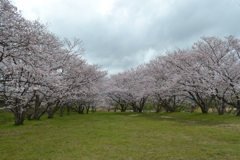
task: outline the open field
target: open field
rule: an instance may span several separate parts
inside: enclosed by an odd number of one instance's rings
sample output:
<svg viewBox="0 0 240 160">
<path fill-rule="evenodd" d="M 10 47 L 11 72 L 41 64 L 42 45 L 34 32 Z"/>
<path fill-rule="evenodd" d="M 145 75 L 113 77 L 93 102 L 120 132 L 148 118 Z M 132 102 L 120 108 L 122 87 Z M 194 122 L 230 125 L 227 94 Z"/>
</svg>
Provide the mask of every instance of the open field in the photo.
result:
<svg viewBox="0 0 240 160">
<path fill-rule="evenodd" d="M 13 119 L 11 114 L 0 111 L 0 159 L 21 159 L 25 160 L 30 159 L 70 159 L 93 160 L 115 159 L 130 160 L 149 160 L 168 159 L 179 160 L 194 159 L 198 160 L 202 159 L 235 160 L 239 159 L 240 155 L 240 118 L 232 115 L 226 115 L 220 116 L 213 114 L 187 113 L 170 113 L 172 114 L 162 113 L 158 114 L 154 113 L 118 113 L 108 112 L 94 113 L 82 115 L 73 114 L 69 116 L 59 117 L 57 115 L 52 119 L 48 119 L 44 117 L 39 121 L 24 121 L 25 125 L 19 127 L 13 126 Z"/>
</svg>

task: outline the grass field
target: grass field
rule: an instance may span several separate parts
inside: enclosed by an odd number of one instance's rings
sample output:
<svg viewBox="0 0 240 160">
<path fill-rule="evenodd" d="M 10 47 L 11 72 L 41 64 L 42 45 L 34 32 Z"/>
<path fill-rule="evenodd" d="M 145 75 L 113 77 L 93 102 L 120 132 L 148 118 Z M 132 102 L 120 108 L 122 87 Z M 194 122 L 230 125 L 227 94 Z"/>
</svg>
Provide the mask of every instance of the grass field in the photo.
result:
<svg viewBox="0 0 240 160">
<path fill-rule="evenodd" d="M 25 125 L 19 127 L 13 126 L 13 118 L 11 114 L 0 111 L 0 159 L 16 159 L 20 160 L 51 159 L 63 160 L 67 159 L 94 160 L 157 160 L 161 159 L 165 160 L 195 160 L 215 159 L 220 160 L 237 160 L 240 156 L 240 118 L 232 115 L 224 115 L 220 116 L 213 114 L 187 113 L 173 113 L 169 114 L 165 113 L 123 113 L 103 112 L 80 115 L 75 114 L 73 115 L 61 117 L 56 116 L 52 119 L 48 119 L 44 117 L 39 121 L 25 121 Z"/>
</svg>

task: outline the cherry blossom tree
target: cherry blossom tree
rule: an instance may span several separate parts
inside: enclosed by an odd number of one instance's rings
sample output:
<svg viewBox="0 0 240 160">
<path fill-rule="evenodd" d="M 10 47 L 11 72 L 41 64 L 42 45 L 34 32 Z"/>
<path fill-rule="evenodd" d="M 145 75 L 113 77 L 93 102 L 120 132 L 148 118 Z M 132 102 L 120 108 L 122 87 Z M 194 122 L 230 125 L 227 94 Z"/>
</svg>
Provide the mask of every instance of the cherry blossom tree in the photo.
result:
<svg viewBox="0 0 240 160">
<path fill-rule="evenodd" d="M 238 112 L 239 86 L 239 40 L 234 38 L 233 36 L 228 36 L 225 41 L 215 37 L 202 37 L 202 41 L 195 43 L 191 49 L 179 49 L 169 53 L 168 55 L 164 57 L 165 64 L 170 66 L 168 72 L 172 79 L 170 86 L 177 86 L 178 90 L 183 91 L 188 93 L 188 98 L 192 99 L 201 109 L 203 113 L 207 113 L 210 105 L 219 101 L 223 104 L 219 105 L 216 105 L 219 114 L 223 114 L 224 108 L 225 105 L 223 103 L 234 106 Z"/>
<path fill-rule="evenodd" d="M 186 100 L 185 95 L 183 91 L 179 90 L 179 86 L 178 83 L 176 83 L 178 79 L 176 78 L 178 77 L 177 73 L 173 72 L 174 70 L 173 66 L 168 64 L 165 60 L 166 56 L 160 56 L 156 58 L 157 59 L 151 61 L 150 63 L 146 64 L 146 72 L 150 78 L 151 80 L 150 91 L 151 89 L 150 96 L 152 102 L 153 102 L 156 109 L 156 112 L 160 112 L 161 108 L 163 107 L 166 111 L 167 112 L 174 112 L 176 109 L 181 107 L 183 102 Z"/>
<path fill-rule="evenodd" d="M 131 106 L 134 112 L 142 112 L 146 102 L 149 95 L 148 89 L 148 85 L 150 85 L 148 77 L 145 73 L 144 71 L 144 67 L 143 65 L 136 68 L 132 68 L 121 73 L 114 75 L 112 75 L 108 84 L 112 87 L 109 87 L 107 94 L 112 100 L 120 105 L 122 113 L 126 110 L 128 106 Z"/>
<path fill-rule="evenodd" d="M 240 105 L 239 96 L 240 90 L 239 86 L 240 82 L 240 62 L 240 40 L 235 38 L 232 36 L 227 36 L 224 40 L 214 37 L 203 37 L 202 40 L 194 44 L 193 49 L 196 55 L 198 62 L 206 69 L 205 74 L 203 78 L 208 85 L 208 94 L 211 95 L 219 100 L 221 104 L 216 106 L 219 114 L 223 114 L 225 110 L 225 104 L 232 106 L 236 109 L 236 114 L 240 116 Z"/>
<path fill-rule="evenodd" d="M 169 75 L 172 77 L 168 78 L 173 80 L 169 81 L 172 83 L 168 86 L 175 86 L 178 91 L 187 93 L 186 96 L 193 101 L 201 108 L 203 114 L 204 113 L 208 113 L 209 105 L 212 101 L 214 99 L 210 98 L 209 100 L 209 96 L 205 94 L 205 93 L 208 88 L 209 87 L 204 85 L 203 76 L 204 75 L 200 74 L 205 72 L 202 70 L 202 66 L 197 62 L 192 50 L 186 49 L 188 50 L 184 50 L 178 49 L 171 53 L 168 53 L 168 56 L 165 56 L 164 59 L 167 65 L 170 66 L 168 72 L 169 70 Z"/>
<path fill-rule="evenodd" d="M 48 31 L 48 27 L 38 21 L 29 21 L 23 18 L 18 10 L 6 0 L 1 0 L 1 7 L 0 11 L 1 19 L 1 28 L 0 51 L 1 81 L 3 96 L 8 106 L 14 114 L 15 118 L 15 125 L 22 125 L 28 109 L 34 107 L 34 119 L 39 119 L 47 111 L 50 119 L 53 115 L 61 106 L 65 104 L 71 99 L 75 100 L 83 93 L 86 86 L 90 86 L 98 80 L 106 75 L 107 71 L 99 71 L 98 65 L 88 65 L 80 56 L 83 52 L 82 43 L 77 39 L 70 40 L 66 39 L 62 40 L 52 33 Z M 44 106 L 44 110 L 40 111 L 40 106 Z"/>
<path fill-rule="evenodd" d="M 33 43 L 35 42 L 30 38 L 34 37 L 33 26 L 34 23 L 29 21 L 25 20 L 17 10 L 17 8 L 13 6 L 6 0 L 1 0 L 1 7 L 0 11 L 1 19 L 1 27 L 0 52 L 0 61 L 2 80 L 3 95 L 6 101 L 13 112 L 15 116 L 15 125 L 22 125 L 26 111 L 25 108 L 27 108 L 34 97 L 33 91 L 34 87 L 27 79 L 32 76 L 32 72 L 36 72 L 31 65 L 31 53 L 30 49 L 34 47 Z"/>
</svg>

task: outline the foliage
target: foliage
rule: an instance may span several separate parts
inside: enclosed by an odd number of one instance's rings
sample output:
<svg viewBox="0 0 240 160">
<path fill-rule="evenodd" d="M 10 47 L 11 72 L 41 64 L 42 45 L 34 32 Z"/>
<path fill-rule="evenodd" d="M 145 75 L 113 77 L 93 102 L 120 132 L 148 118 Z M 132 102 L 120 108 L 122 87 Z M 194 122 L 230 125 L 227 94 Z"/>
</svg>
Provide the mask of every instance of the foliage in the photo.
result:
<svg viewBox="0 0 240 160">
<path fill-rule="evenodd" d="M 233 36 L 227 36 L 224 40 L 214 37 L 202 37 L 200 41 L 194 43 L 190 49 L 177 49 L 173 51 L 167 51 L 165 56 L 159 56 L 154 60 L 146 64 L 141 65 L 135 68 L 130 69 L 118 74 L 111 76 L 108 83 L 112 87 L 108 87 L 108 96 L 113 98 L 112 99 L 119 104 L 124 102 L 125 106 L 128 105 L 132 106 L 133 110 L 137 111 L 133 108 L 138 108 L 139 102 L 144 99 L 144 102 L 140 108 L 143 108 L 148 99 L 152 102 L 156 109 L 156 112 L 159 112 L 160 108 L 164 108 L 166 112 L 173 112 L 184 106 L 182 104 L 190 104 L 201 108 L 202 113 L 208 113 L 209 109 L 214 105 L 219 115 L 226 113 L 233 113 L 226 110 L 227 106 L 233 107 L 236 114 L 240 116 L 240 99 L 239 95 L 240 91 L 240 39 L 237 39 Z"/>
<path fill-rule="evenodd" d="M 11 4 L 8 0 L 1 0 L 0 11 L 0 30 L 0 67 L 0 98 L 6 103 L 7 107 L 14 113 L 15 119 L 15 125 L 22 125 L 25 117 L 29 109 L 34 109 L 34 119 L 39 119 L 44 113 L 48 113 L 50 118 L 52 118 L 55 112 L 60 108 L 67 105 L 77 104 L 87 108 L 91 107 L 96 105 L 101 96 L 100 92 L 101 88 L 99 83 L 103 83 L 101 79 L 108 73 L 105 71 L 100 71 L 98 65 L 90 65 L 84 60 L 81 57 L 84 51 L 82 43 L 79 39 L 74 38 L 71 40 L 65 38 L 61 40 L 59 37 L 48 31 L 48 26 L 40 23 L 39 21 L 30 21 L 25 19 L 21 14 L 16 7 Z M 45 110 L 40 110 L 40 106 L 44 106 Z"/>
</svg>

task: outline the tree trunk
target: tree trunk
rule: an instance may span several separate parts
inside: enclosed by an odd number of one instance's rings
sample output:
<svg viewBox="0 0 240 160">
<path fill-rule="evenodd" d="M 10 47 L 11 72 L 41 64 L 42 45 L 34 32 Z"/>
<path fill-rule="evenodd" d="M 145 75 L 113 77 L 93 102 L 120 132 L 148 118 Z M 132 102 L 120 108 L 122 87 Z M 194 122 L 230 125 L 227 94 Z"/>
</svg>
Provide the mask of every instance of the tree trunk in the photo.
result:
<svg viewBox="0 0 240 160">
<path fill-rule="evenodd" d="M 172 108 L 167 108 L 169 107 L 165 108 L 166 112 L 170 113 L 174 112 L 174 109 Z"/>
<path fill-rule="evenodd" d="M 39 114 L 39 109 L 41 105 L 41 101 L 40 100 L 39 95 L 36 95 L 35 106 L 34 111 L 34 115 L 33 119 L 38 120 L 36 119 L 40 119 L 38 118 Z"/>
<path fill-rule="evenodd" d="M 78 106 L 78 114 L 84 114 L 84 111 L 85 107 L 81 104 L 79 105 Z"/>
<path fill-rule="evenodd" d="M 114 108 L 114 112 L 116 112 L 118 108 L 118 104 L 116 104 Z"/>
<path fill-rule="evenodd" d="M 45 114 L 50 106 L 51 105 L 47 105 L 47 107 L 41 111 L 41 112 L 38 116 L 36 120 L 40 120 L 41 116 Z"/>
<path fill-rule="evenodd" d="M 138 111 L 139 112 L 143 112 L 143 109 L 146 101 L 148 97 L 147 96 L 142 98 L 141 98 L 139 103 L 139 107 L 137 107 Z"/>
<path fill-rule="evenodd" d="M 156 113 L 160 113 L 162 109 L 161 105 L 157 104 L 156 109 Z"/>
<path fill-rule="evenodd" d="M 237 100 L 237 108 L 236 106 L 237 110 L 236 116 L 240 116 L 240 100 Z M 238 96 L 237 98 L 239 98 Z"/>
<path fill-rule="evenodd" d="M 120 104 L 121 110 L 121 112 L 125 112 L 127 108 L 124 104 Z"/>
<path fill-rule="evenodd" d="M 138 111 L 136 103 L 137 102 L 131 104 L 133 111 L 133 112 L 137 112 Z"/>
<path fill-rule="evenodd" d="M 203 114 L 207 114 L 208 112 L 208 108 L 201 106 L 200 107 Z"/>
<path fill-rule="evenodd" d="M 170 106 L 170 105 L 167 100 L 163 100 L 161 105 L 162 105 L 165 110 L 167 113 L 171 113 L 174 112 L 174 108 Z"/>
<path fill-rule="evenodd" d="M 160 113 L 161 111 L 158 107 L 156 110 L 156 113 Z"/>
<path fill-rule="evenodd" d="M 18 111 L 17 111 L 15 112 L 14 113 L 14 123 L 15 121 L 14 125 L 17 126 L 23 125 L 24 117 L 25 117 L 25 113 L 23 111 L 22 113 Z"/>
<path fill-rule="evenodd" d="M 62 105 L 60 108 L 60 117 L 62 117 L 64 112 L 65 107 Z"/>
<path fill-rule="evenodd" d="M 15 102 L 16 107 L 10 109 L 14 114 L 14 121 L 15 121 L 14 125 L 17 126 L 23 125 L 24 119 L 26 114 L 26 110 L 25 112 L 24 109 L 20 106 L 19 105 L 19 99 L 17 98 L 16 97 Z"/>
<path fill-rule="evenodd" d="M 86 106 L 86 114 L 90 113 L 89 112 L 90 107 L 88 106 Z"/>
<path fill-rule="evenodd" d="M 96 108 L 92 107 L 92 113 L 96 112 Z"/>
<path fill-rule="evenodd" d="M 51 118 L 53 118 L 54 113 L 52 111 L 48 111 L 48 116 L 49 120 Z"/>
<path fill-rule="evenodd" d="M 217 109 L 218 115 L 223 115 L 225 110 L 225 106 L 223 100 L 219 106 L 217 106 Z"/>
<path fill-rule="evenodd" d="M 70 108 L 71 107 L 67 106 L 67 114 L 70 115 Z"/>
<path fill-rule="evenodd" d="M 60 107 L 60 101 L 58 101 L 54 108 L 54 109 L 49 108 L 48 113 L 48 118 L 53 118 L 53 116 L 55 113 Z"/>
<path fill-rule="evenodd" d="M 142 108 L 138 108 L 138 112 L 141 113 L 143 112 L 143 109 Z"/>
<path fill-rule="evenodd" d="M 24 115 L 21 113 L 17 113 L 19 114 L 14 114 L 14 118 L 15 122 L 14 125 L 17 126 L 23 125 L 24 119 Z"/>
<path fill-rule="evenodd" d="M 238 108 L 236 115 L 236 116 L 240 116 L 240 110 Z"/>
<path fill-rule="evenodd" d="M 204 98 L 200 97 L 202 96 L 198 94 L 200 93 L 194 92 L 196 93 L 188 92 L 190 95 L 192 100 L 200 107 L 203 114 L 207 114 L 209 109 L 208 105 L 210 105 L 215 98 L 214 96 L 211 96 L 210 101 L 209 99 L 207 103 L 206 101 L 205 103 Z"/>
<path fill-rule="evenodd" d="M 224 113 L 224 109 L 220 108 L 218 110 L 218 115 L 223 115 Z"/>
</svg>

